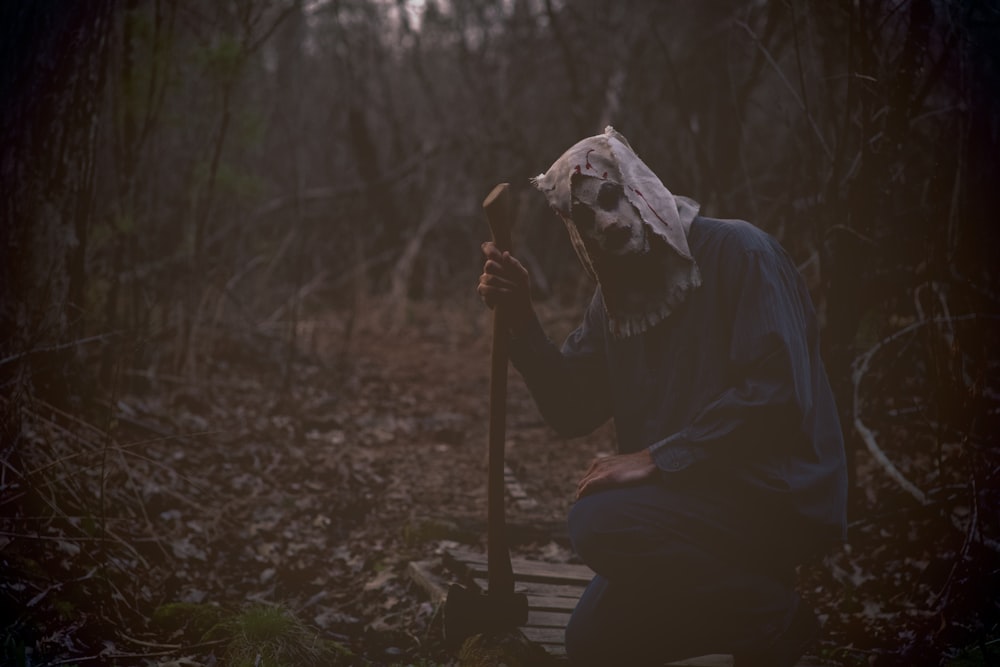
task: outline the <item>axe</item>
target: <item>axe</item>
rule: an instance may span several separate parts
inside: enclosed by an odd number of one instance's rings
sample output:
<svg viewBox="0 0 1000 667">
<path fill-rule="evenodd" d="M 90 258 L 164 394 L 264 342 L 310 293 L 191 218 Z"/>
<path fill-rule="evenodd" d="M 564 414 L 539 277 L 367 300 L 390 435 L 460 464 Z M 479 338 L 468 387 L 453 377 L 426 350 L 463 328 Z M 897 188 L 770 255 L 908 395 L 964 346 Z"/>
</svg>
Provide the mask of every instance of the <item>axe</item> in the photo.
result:
<svg viewBox="0 0 1000 667">
<path fill-rule="evenodd" d="M 484 594 L 456 584 L 449 589 L 444 608 L 444 632 L 447 642 L 458 644 L 471 635 L 508 629 L 527 623 L 528 607 L 526 595 L 514 593 L 514 578 L 506 536 L 504 478 L 505 423 L 509 338 L 504 309 L 498 306 L 493 311 L 493 323 L 489 404 L 487 553 L 488 588 Z M 494 242 L 501 251 L 509 251 L 511 246 L 512 208 L 509 184 L 503 182 L 494 187 L 482 204 Z"/>
</svg>

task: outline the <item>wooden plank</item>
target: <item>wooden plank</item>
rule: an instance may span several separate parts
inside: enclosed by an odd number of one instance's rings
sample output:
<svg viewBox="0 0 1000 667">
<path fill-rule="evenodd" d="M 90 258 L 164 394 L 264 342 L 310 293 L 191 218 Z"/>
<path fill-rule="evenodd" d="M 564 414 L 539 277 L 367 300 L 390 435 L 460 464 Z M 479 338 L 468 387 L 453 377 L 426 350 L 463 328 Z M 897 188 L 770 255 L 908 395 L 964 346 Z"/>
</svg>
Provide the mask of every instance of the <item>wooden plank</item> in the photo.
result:
<svg viewBox="0 0 1000 667">
<path fill-rule="evenodd" d="M 529 510 L 537 507 L 537 501 L 529 496 L 520 483 L 509 466 L 504 465 L 504 482 L 508 493 L 518 507 L 523 510 Z"/>
<path fill-rule="evenodd" d="M 520 629 L 525 637 L 539 645 L 550 655 L 561 657 L 565 655 L 564 637 L 571 613 L 593 574 L 589 569 L 578 565 L 561 565 L 513 558 L 514 574 L 518 590 L 528 596 L 528 624 Z M 445 561 L 458 574 L 465 574 L 465 582 L 486 591 L 486 557 L 474 552 L 456 549 L 447 553 Z M 447 586 L 436 572 L 432 561 L 412 561 L 407 566 L 408 575 L 436 602 L 444 600 L 447 595 Z M 728 655 L 706 655 L 670 663 L 667 667 L 731 667 L 734 659 Z M 803 656 L 795 667 L 823 667 L 824 663 L 811 656 Z M 519 572 L 527 575 L 527 579 L 518 576 Z M 569 576 L 560 576 L 568 570 Z"/>
<path fill-rule="evenodd" d="M 589 584 L 594 575 L 593 571 L 584 565 L 547 563 L 519 558 L 512 558 L 511 563 L 514 571 L 515 581 L 522 581 L 561 584 L 573 584 L 584 585 Z M 479 576 L 486 576 L 487 563 L 484 555 L 474 552 L 461 549 L 449 550 L 446 554 L 458 564 L 464 566 L 472 573 Z"/>
<path fill-rule="evenodd" d="M 528 626 L 542 628 L 557 628 L 564 629 L 567 625 L 571 614 L 564 611 L 552 612 L 554 611 L 542 611 L 530 608 L 529 602 L 529 613 L 527 623 Z"/>
<path fill-rule="evenodd" d="M 533 594 L 550 596 L 555 597 L 569 597 L 578 600 L 585 590 L 586 586 L 578 584 L 566 585 L 541 583 L 539 582 L 518 582 L 517 588 Z"/>
<path fill-rule="evenodd" d="M 540 642 L 534 642 L 537 644 L 551 656 L 555 656 L 565 658 L 566 653 L 564 644 L 556 644 Z M 561 661 L 556 664 L 566 664 Z"/>
<path fill-rule="evenodd" d="M 528 595 L 529 610 L 560 612 L 570 612 L 576 607 L 576 600 L 564 597 L 549 597 Z"/>
<path fill-rule="evenodd" d="M 558 613 L 565 614 L 568 621 L 568 613 L 575 608 L 581 589 L 542 584 L 532 584 L 518 587 L 520 592 L 526 593 L 531 613 Z M 407 567 L 408 576 L 426 593 L 432 602 L 439 603 L 447 597 L 447 584 L 433 572 L 433 561 L 411 561 Z M 476 579 L 465 583 L 474 585 L 480 590 L 486 590 L 486 579 Z M 530 590 L 523 590 L 526 586 Z"/>
<path fill-rule="evenodd" d="M 541 644 L 553 645 L 554 644 L 563 644 L 565 632 L 565 628 L 538 628 L 529 626 L 520 628 L 525 637 L 534 642 Z"/>
<path fill-rule="evenodd" d="M 574 602 L 579 599 L 586 587 L 579 585 L 566 585 L 550 584 L 534 582 L 515 582 L 515 591 L 532 595 L 552 597 L 564 597 L 572 599 Z M 487 587 L 487 579 L 478 577 L 471 580 L 484 591 Z"/>
<path fill-rule="evenodd" d="M 528 599 L 529 609 L 536 609 L 540 611 L 573 611 L 578 601 L 582 589 L 578 589 L 575 594 L 570 593 L 572 589 L 564 588 L 561 594 L 536 593 L 527 586 L 518 586 L 515 591 L 525 593 Z M 479 590 L 486 590 L 487 584 L 486 579 L 475 579 L 473 582 Z"/>
</svg>

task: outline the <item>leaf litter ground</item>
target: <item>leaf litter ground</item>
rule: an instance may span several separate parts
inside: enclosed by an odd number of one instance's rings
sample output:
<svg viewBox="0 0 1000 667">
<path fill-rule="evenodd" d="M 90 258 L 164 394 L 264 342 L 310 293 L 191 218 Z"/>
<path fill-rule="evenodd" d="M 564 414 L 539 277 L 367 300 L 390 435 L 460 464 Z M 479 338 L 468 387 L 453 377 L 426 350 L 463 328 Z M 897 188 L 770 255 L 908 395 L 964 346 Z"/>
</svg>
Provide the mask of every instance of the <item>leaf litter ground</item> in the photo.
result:
<svg viewBox="0 0 1000 667">
<path fill-rule="evenodd" d="M 288 377 L 274 364 L 258 363 L 265 353 L 237 335 L 222 342 L 198 379 L 150 375 L 99 409 L 63 410 L 13 394 L 3 397 L 4 418 L 20 428 L 15 444 L 5 450 L 0 545 L 5 658 L 15 664 L 126 664 L 201 665 L 226 664 L 227 637 L 211 631 L 250 605 L 278 605 L 303 623 L 314 636 L 337 646 L 339 664 L 450 664 L 454 657 L 442 643 L 439 610 L 405 574 L 408 561 L 434 559 L 452 544 L 484 547 L 489 321 L 486 313 L 413 306 L 405 324 L 388 332 L 374 323 L 349 339 L 314 337 Z M 856 457 L 857 487 L 849 545 L 800 569 L 801 590 L 826 623 L 820 656 L 834 664 L 939 664 L 950 656 L 992 655 L 986 644 L 997 636 L 995 603 L 984 600 L 983 589 L 996 583 L 996 570 L 939 507 L 918 507 L 861 450 Z M 533 502 L 508 506 L 514 555 L 554 562 L 575 562 L 563 524 L 578 478 L 593 458 L 614 451 L 613 431 L 607 427 L 586 438 L 563 442 L 544 425 L 519 377 L 511 373 L 508 415 L 508 464 Z M 556 339 L 572 327 L 572 314 L 548 313 L 546 322 Z"/>
</svg>

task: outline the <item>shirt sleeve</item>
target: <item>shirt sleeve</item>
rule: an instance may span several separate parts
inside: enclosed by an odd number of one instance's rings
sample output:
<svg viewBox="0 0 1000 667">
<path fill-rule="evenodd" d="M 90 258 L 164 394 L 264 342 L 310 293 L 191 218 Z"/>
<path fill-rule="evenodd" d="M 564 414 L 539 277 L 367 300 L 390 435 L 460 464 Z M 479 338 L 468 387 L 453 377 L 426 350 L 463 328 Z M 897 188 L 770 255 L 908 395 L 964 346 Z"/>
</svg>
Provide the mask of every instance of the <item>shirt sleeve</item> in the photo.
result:
<svg viewBox="0 0 1000 667">
<path fill-rule="evenodd" d="M 568 336 L 561 349 L 552 342 L 537 323 L 532 329 L 511 340 L 511 361 L 524 379 L 544 419 L 563 437 L 574 437 L 588 434 L 613 416 L 604 344 L 603 305 L 599 293 L 595 294 L 581 325 Z"/>
<path fill-rule="evenodd" d="M 801 429 L 803 418 L 812 403 L 810 345 L 816 338 L 815 316 L 804 285 L 793 264 L 781 248 L 755 249 L 743 251 L 741 262 L 735 262 L 723 279 L 729 287 L 730 301 L 722 300 L 722 324 L 731 326 L 728 361 L 732 383 L 699 411 L 686 427 L 649 447 L 654 460 L 661 470 L 669 472 L 681 470 L 710 457 L 720 456 L 761 461 Z"/>
</svg>

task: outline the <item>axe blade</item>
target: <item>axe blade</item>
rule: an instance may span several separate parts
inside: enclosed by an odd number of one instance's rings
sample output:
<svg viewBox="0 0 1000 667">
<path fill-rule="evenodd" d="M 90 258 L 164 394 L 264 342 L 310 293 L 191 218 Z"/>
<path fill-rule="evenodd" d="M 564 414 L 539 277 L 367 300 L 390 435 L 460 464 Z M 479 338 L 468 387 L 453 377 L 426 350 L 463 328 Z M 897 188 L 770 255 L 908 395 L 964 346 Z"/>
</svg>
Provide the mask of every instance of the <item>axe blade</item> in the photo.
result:
<svg viewBox="0 0 1000 667">
<path fill-rule="evenodd" d="M 528 606 L 527 597 L 522 593 L 483 593 L 471 590 L 455 583 L 449 589 L 444 609 L 443 623 L 445 640 L 450 644 L 457 646 L 470 636 L 487 632 L 511 629 L 526 624 L 528 615 Z"/>
</svg>

